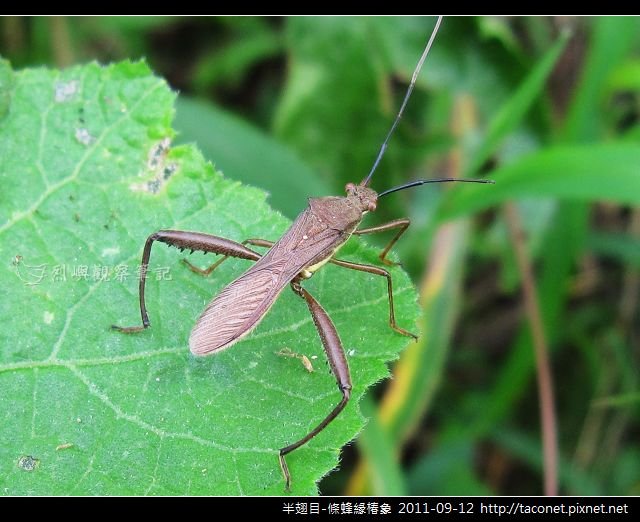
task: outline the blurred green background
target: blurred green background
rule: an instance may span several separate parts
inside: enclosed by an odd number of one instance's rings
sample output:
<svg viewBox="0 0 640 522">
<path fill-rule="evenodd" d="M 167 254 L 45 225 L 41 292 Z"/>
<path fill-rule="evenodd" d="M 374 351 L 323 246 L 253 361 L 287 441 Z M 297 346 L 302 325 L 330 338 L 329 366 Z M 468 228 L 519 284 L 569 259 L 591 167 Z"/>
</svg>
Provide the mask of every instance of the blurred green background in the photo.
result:
<svg viewBox="0 0 640 522">
<path fill-rule="evenodd" d="M 428 186 L 385 197 L 367 225 L 409 216 L 413 224 L 394 250 L 419 287 L 424 311 L 421 340 L 410 347 L 394 369 L 394 379 L 380 384 L 360 406 L 372 420 L 356 443 L 344 449 L 341 468 L 320 482 L 324 494 L 533 494 L 640 495 L 640 392 L 638 388 L 640 317 L 640 18 L 500 18 L 445 18 L 405 115 L 371 185 L 379 191 L 418 177 L 479 176 L 495 179 L 496 186 Z M 179 92 L 175 124 L 179 142 L 193 142 L 229 177 L 266 189 L 275 208 L 292 219 L 304 208 L 307 196 L 342 194 L 345 183 L 360 181 L 367 173 L 400 104 L 412 72 L 436 18 L 337 18 L 1 17 L 1 54 L 17 68 L 43 65 L 59 67 L 94 60 L 144 59 Z"/>
</svg>

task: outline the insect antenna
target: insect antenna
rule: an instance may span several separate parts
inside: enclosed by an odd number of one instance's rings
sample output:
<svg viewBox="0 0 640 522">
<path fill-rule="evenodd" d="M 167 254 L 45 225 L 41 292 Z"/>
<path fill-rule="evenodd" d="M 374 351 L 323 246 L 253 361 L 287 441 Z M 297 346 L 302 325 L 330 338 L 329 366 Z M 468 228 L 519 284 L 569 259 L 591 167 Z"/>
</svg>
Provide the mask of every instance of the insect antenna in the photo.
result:
<svg viewBox="0 0 640 522">
<path fill-rule="evenodd" d="M 383 191 L 378 194 L 378 198 L 398 191 L 417 186 L 430 183 L 451 182 L 483 183 L 488 184 L 495 184 L 495 181 L 486 179 L 471 179 L 449 178 L 439 178 L 441 179 L 418 180 L 412 181 L 396 187 Z"/>
<path fill-rule="evenodd" d="M 398 113 L 380 149 L 376 159 L 368 175 L 363 180 L 359 185 L 368 186 L 370 180 L 385 152 L 389 141 L 399 122 L 413 90 L 423 64 L 429 52 L 442 21 L 443 16 L 438 16 L 436 23 L 428 42 L 422 54 L 414 71 L 408 88 Z"/>
</svg>

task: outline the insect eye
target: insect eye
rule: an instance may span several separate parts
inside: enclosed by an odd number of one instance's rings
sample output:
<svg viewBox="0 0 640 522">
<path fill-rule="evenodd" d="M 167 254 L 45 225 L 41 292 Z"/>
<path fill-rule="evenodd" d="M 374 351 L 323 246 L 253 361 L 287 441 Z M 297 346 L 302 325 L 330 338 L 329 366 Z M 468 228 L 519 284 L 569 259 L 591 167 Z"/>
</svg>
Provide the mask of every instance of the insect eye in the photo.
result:
<svg viewBox="0 0 640 522">
<path fill-rule="evenodd" d="M 345 186 L 345 190 L 347 194 L 351 194 L 355 192 L 355 186 L 353 183 L 349 183 Z"/>
</svg>

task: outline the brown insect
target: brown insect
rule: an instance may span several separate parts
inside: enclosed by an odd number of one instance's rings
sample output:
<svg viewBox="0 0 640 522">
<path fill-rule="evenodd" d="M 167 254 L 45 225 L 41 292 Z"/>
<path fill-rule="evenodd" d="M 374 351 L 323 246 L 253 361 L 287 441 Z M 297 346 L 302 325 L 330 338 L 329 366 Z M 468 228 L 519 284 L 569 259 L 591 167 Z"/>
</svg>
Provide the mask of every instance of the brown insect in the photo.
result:
<svg viewBox="0 0 640 522">
<path fill-rule="evenodd" d="M 387 282 L 390 326 L 398 333 L 417 339 L 415 335 L 397 325 L 394 313 L 392 279 L 388 271 L 380 267 L 339 260 L 334 257 L 339 248 L 353 235 L 362 235 L 393 230 L 397 232 L 378 257 L 385 265 L 393 265 L 385 257 L 410 224 L 409 219 L 399 219 L 379 226 L 358 229 L 364 215 L 375 210 L 378 198 L 399 190 L 427 183 L 449 181 L 488 182 L 484 180 L 443 179 L 415 181 L 377 194 L 368 184 L 386 149 L 388 142 L 400 119 L 441 22 L 440 16 L 418 63 L 398 114 L 382 145 L 370 173 L 357 185 L 351 183 L 346 186 L 346 197 L 310 198 L 308 206 L 296 219 L 287 232 L 276 242 L 259 239 L 247 239 L 241 243 L 203 233 L 172 230 L 161 230 L 150 235 L 143 250 L 139 286 L 139 300 L 142 325 L 130 327 L 112 326 L 125 334 L 137 332 L 150 326 L 145 303 L 146 274 L 153 242 L 159 241 L 175 247 L 219 254 L 224 256 L 204 271 L 183 260 L 194 272 L 207 276 L 229 256 L 256 261 L 252 267 L 222 290 L 207 306 L 197 321 L 190 335 L 189 344 L 192 353 L 199 356 L 211 354 L 229 348 L 251 332 L 259 323 L 287 285 L 306 302 L 315 324 L 342 397 L 332 411 L 312 430 L 299 440 L 279 450 L 280 463 L 288 490 L 292 479 L 284 456 L 306 443 L 324 429 L 345 407 L 350 397 L 352 386 L 348 365 L 339 335 L 328 314 L 318 302 L 301 284 L 327 263 L 384 277 Z M 250 245 L 270 248 L 264 255 L 246 247 Z"/>
</svg>

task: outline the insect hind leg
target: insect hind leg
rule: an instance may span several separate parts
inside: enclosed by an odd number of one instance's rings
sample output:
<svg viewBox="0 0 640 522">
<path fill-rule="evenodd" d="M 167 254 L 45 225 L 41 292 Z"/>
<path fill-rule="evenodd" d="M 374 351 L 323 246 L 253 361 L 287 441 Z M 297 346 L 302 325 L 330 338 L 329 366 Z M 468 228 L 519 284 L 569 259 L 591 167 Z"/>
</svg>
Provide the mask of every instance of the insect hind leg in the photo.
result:
<svg viewBox="0 0 640 522">
<path fill-rule="evenodd" d="M 301 286 L 299 280 L 294 280 L 291 284 L 293 291 L 305 300 L 311 314 L 331 368 L 342 396 L 341 400 L 333 409 L 317 426 L 301 439 L 279 450 L 279 456 L 280 466 L 284 476 L 286 490 L 290 491 L 291 476 L 285 456 L 306 443 L 327 427 L 341 412 L 347 404 L 351 396 L 352 384 L 348 364 L 340 338 L 334 324 L 328 314 L 313 296 Z"/>
<path fill-rule="evenodd" d="M 228 253 L 205 269 L 197 267 L 185 258 L 181 261 L 193 272 L 205 277 L 209 276 L 220 264 L 230 257 L 238 257 Z M 271 247 L 275 243 L 267 240 L 253 238 L 242 241 L 241 245 L 245 245 L 249 244 L 254 246 Z"/>
<path fill-rule="evenodd" d="M 145 300 L 146 277 L 153 243 L 160 242 L 184 250 L 209 252 L 223 255 L 224 257 L 213 265 L 218 265 L 225 259 L 229 257 L 241 258 L 256 261 L 263 256 L 240 243 L 227 239 L 203 233 L 173 230 L 160 230 L 150 235 L 145 242 L 141 263 L 139 285 L 139 302 L 142 324 L 138 325 L 125 327 L 112 324 L 112 329 L 125 333 L 134 333 L 144 330 L 150 326 Z"/>
</svg>

